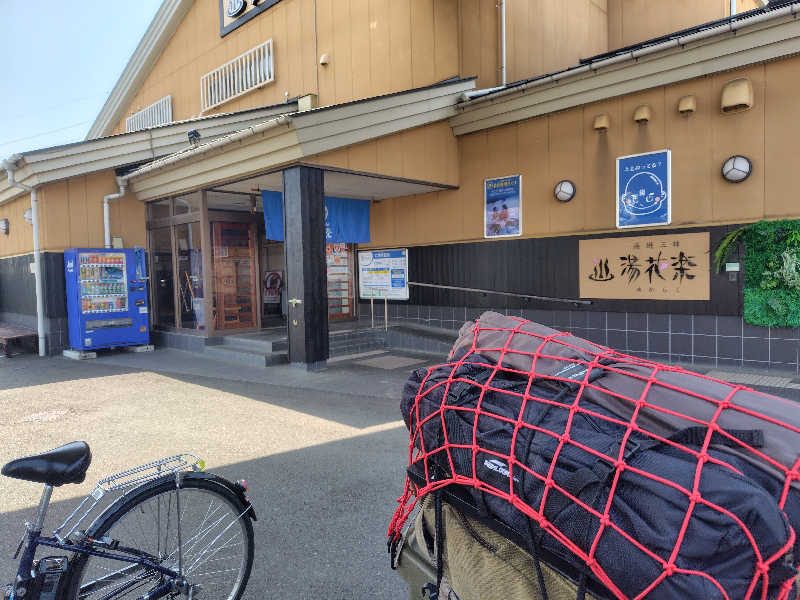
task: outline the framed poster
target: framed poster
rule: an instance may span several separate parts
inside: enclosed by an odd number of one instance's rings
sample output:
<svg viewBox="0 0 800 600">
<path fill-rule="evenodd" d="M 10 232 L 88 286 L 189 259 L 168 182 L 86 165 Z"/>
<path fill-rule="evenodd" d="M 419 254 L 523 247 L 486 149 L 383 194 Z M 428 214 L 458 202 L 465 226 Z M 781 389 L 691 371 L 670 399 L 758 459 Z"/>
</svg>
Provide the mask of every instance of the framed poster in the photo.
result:
<svg viewBox="0 0 800 600">
<path fill-rule="evenodd" d="M 621 157 L 616 160 L 617 175 L 616 180 L 616 228 L 625 228 L 667 225 L 671 223 L 671 150 L 661 150 L 652 152 Z"/>
<path fill-rule="evenodd" d="M 409 300 L 408 275 L 408 249 L 402 249 L 387 250 L 363 251 L 358 252 L 359 276 L 359 294 L 362 299 L 376 298 L 394 300 Z"/>
<path fill-rule="evenodd" d="M 491 238 L 520 236 L 522 232 L 522 191 L 521 174 L 485 180 L 484 195 L 484 238 Z"/>
</svg>

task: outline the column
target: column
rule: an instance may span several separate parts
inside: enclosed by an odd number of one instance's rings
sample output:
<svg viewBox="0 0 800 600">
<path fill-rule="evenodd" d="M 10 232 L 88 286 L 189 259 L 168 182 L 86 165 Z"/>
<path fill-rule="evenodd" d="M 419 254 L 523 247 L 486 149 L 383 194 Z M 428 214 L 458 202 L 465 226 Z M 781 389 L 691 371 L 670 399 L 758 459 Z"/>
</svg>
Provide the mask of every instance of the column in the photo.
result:
<svg viewBox="0 0 800 600">
<path fill-rule="evenodd" d="M 288 319 L 289 363 L 303 365 L 311 370 L 323 368 L 329 355 L 327 289 L 327 274 L 325 248 L 324 174 L 322 170 L 304 166 L 298 166 L 283 170 L 283 185 L 286 279 L 286 290 L 288 298 Z"/>
</svg>

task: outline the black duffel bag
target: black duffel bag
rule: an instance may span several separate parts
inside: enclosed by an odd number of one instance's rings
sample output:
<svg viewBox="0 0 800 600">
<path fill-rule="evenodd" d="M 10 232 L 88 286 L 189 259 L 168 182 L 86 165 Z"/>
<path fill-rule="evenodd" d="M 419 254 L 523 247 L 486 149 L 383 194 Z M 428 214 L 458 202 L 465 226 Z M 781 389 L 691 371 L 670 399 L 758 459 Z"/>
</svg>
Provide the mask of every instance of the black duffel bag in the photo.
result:
<svg viewBox="0 0 800 600">
<path fill-rule="evenodd" d="M 499 521 L 525 536 L 524 546 L 571 569 L 577 578 L 585 572 L 619 598 L 694 599 L 794 598 L 797 593 L 790 582 L 798 571 L 792 548 L 796 537 L 785 514 L 777 505 L 774 495 L 746 473 L 753 467 L 715 442 L 697 462 L 705 433 L 689 427 L 662 441 L 639 431 L 627 432 L 627 424 L 605 409 L 584 399 L 576 403 L 577 384 L 500 370 L 490 361 L 473 354 L 468 362 L 415 371 L 407 383 L 401 408 L 416 450 L 410 470 L 422 471 L 427 487 L 436 489 L 436 481 L 458 486 L 487 519 Z M 758 446 L 760 431 L 736 432 L 749 445 Z M 691 494 L 700 463 L 697 494 Z M 602 368 L 588 377 L 603 377 Z"/>
</svg>

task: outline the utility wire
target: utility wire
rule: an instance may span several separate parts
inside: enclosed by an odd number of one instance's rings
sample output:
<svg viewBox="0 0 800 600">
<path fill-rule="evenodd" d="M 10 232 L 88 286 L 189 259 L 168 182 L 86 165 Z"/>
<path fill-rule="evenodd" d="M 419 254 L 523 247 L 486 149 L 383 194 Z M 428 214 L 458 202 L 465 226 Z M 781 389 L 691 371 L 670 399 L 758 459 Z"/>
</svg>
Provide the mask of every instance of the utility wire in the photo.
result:
<svg viewBox="0 0 800 600">
<path fill-rule="evenodd" d="M 92 118 L 84 121 L 68 126 L 40 133 L 34 135 L 16 139 L 5 141 L 0 141 L 0 146 L 8 145 L 32 139 L 44 136 L 49 134 L 56 133 L 77 127 L 88 123 L 93 121 Z"/>
</svg>

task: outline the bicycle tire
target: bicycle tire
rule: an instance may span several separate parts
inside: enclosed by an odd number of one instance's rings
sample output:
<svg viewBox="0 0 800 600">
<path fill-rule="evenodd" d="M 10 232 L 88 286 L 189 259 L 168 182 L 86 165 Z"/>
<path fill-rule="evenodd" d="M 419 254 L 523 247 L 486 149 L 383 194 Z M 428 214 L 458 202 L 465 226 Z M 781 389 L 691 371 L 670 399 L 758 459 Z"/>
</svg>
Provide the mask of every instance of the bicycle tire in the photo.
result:
<svg viewBox="0 0 800 600">
<path fill-rule="evenodd" d="M 190 584 L 198 582 L 201 586 L 198 597 L 225 600 L 239 600 L 245 590 L 252 568 L 254 553 L 254 536 L 250 513 L 251 509 L 235 491 L 231 483 L 217 476 L 203 473 L 188 473 L 183 476 L 180 490 L 181 512 L 181 533 L 185 575 Z M 118 499 L 99 515 L 85 533 L 89 538 L 98 539 L 109 536 L 117 540 L 121 546 L 132 547 L 161 558 L 159 563 L 178 571 L 176 519 L 171 521 L 174 537 L 170 536 L 170 517 L 161 515 L 162 506 L 170 515 L 177 506 L 175 475 L 169 475 L 143 485 Z M 115 589 L 120 590 L 113 598 L 126 599 L 139 597 L 163 583 L 159 573 L 143 572 L 145 568 L 76 552 L 71 558 L 63 600 L 91 600 L 107 596 Z M 205 577 L 200 584 L 198 575 L 214 575 L 218 572 L 197 574 L 197 568 L 212 560 L 219 561 L 224 558 L 215 558 L 221 550 L 232 548 L 230 531 L 241 536 L 242 550 L 238 566 L 217 572 L 237 571 L 227 594 L 208 594 L 208 586 L 216 582 Z M 158 510 L 157 535 L 154 540 L 144 528 L 139 515 L 146 515 L 146 520 L 152 518 L 154 509 Z M 194 528 L 197 517 L 189 512 L 196 500 L 199 507 L 210 501 L 198 528 Z M 138 523 L 142 539 L 132 541 L 131 526 Z M 163 552 L 160 547 L 162 523 L 166 525 Z M 119 575 L 126 566 L 129 570 Z M 107 566 L 113 564 L 116 571 Z"/>
</svg>

